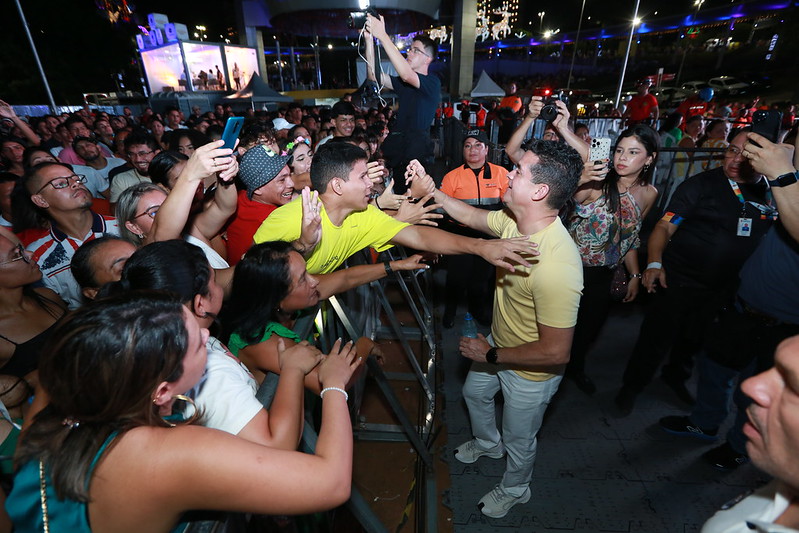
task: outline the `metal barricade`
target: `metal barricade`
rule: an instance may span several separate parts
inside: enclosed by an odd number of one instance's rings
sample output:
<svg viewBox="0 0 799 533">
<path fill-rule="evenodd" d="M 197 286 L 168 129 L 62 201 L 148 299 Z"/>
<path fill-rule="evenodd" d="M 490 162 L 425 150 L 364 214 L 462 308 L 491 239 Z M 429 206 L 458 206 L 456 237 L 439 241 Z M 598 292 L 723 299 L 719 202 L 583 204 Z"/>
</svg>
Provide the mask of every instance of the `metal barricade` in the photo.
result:
<svg viewBox="0 0 799 533">
<path fill-rule="evenodd" d="M 416 487 L 421 493 L 419 513 L 424 514 L 427 524 L 436 524 L 437 498 L 431 449 L 436 408 L 435 387 L 435 358 L 437 353 L 432 310 L 418 277 L 423 277 L 425 283 L 432 285 L 429 271 L 402 272 L 396 271 L 389 277 L 332 297 L 297 321 L 294 330 L 302 338 L 307 338 L 315 328 L 320 348 L 327 353 L 337 338 L 356 340 L 364 336 L 372 340 L 395 339 L 399 343 L 412 371 L 406 374 L 386 373 L 372 354 L 366 360 L 367 370 L 351 389 L 350 408 L 355 424 L 353 435 L 360 440 L 391 442 L 408 441 L 417 453 L 419 465 L 416 470 L 423 479 L 416 479 Z M 363 419 L 358 413 L 367 376 L 373 379 L 399 425 L 375 424 Z M 417 381 L 422 391 L 421 425 L 415 425 L 390 386 L 390 380 Z M 347 506 L 364 529 L 371 533 L 388 532 L 354 485 Z M 400 323 L 385 290 L 389 283 L 397 285 L 416 322 L 416 327 Z M 268 408 L 277 387 L 278 377 L 270 372 L 259 389 L 257 397 Z M 300 446 L 307 452 L 313 453 L 318 436 L 308 412 Z M 408 256 L 402 248 L 398 246 L 384 253 L 385 259 L 395 259 Z M 348 264 L 371 262 L 371 254 L 364 252 L 349 259 Z M 416 354 L 409 340 L 419 340 L 423 353 Z"/>
<path fill-rule="evenodd" d="M 661 212 L 666 208 L 675 189 L 688 178 L 705 170 L 719 166 L 726 148 L 715 148 L 703 147 L 695 148 L 669 147 L 667 148 L 660 148 L 653 178 L 653 183 L 658 189 L 659 196 L 657 206 Z"/>
</svg>

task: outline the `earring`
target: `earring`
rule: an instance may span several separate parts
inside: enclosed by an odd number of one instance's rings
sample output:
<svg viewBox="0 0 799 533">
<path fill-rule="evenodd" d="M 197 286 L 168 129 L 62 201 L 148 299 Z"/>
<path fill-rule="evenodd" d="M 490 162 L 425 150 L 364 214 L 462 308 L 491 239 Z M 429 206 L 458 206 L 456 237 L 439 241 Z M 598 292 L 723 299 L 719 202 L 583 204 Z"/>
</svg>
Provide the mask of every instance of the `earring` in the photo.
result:
<svg viewBox="0 0 799 533">
<path fill-rule="evenodd" d="M 158 415 L 165 424 L 169 427 L 176 427 L 178 424 L 172 421 L 174 420 L 180 423 L 180 425 L 190 425 L 198 419 L 200 414 L 193 399 L 183 394 L 177 394 L 171 397 L 175 400 L 182 400 L 191 406 L 193 413 L 188 419 L 182 418 L 180 414 L 172 414 L 165 418 L 162 416 Z M 157 402 L 157 398 L 153 399 L 154 406 Z M 157 405 L 155 409 L 159 409 Z"/>
<path fill-rule="evenodd" d="M 643 166 L 642 173 L 647 173 L 650 167 L 650 164 L 646 164 Z"/>
</svg>

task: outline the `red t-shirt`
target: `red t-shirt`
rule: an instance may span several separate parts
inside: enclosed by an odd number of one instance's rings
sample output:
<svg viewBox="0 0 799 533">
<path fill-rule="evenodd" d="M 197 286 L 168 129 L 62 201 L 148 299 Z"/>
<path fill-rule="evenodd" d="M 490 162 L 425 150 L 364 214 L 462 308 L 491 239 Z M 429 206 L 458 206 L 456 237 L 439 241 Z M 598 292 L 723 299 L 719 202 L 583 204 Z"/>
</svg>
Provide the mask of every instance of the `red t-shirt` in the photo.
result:
<svg viewBox="0 0 799 533">
<path fill-rule="evenodd" d="M 238 194 L 238 204 L 237 211 L 227 229 L 227 251 L 228 263 L 232 266 L 238 263 L 242 256 L 252 246 L 254 235 L 262 223 L 278 206 L 270 204 L 265 204 L 248 199 L 246 191 L 242 190 Z"/>
<path fill-rule="evenodd" d="M 636 95 L 628 102 L 627 107 L 629 111 L 629 120 L 635 122 L 639 122 L 649 118 L 654 108 L 658 107 L 658 102 L 655 96 L 649 93 L 645 95 Z"/>
</svg>

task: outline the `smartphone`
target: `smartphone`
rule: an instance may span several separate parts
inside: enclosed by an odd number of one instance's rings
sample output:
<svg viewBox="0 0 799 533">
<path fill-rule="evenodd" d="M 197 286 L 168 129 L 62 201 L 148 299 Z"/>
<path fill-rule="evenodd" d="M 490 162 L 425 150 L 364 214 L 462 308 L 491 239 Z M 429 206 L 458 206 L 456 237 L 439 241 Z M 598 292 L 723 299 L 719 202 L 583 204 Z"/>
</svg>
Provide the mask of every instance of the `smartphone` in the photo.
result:
<svg viewBox="0 0 799 533">
<path fill-rule="evenodd" d="M 752 123 L 752 132 L 763 136 L 773 143 L 778 142 L 779 135 L 782 119 L 782 112 L 775 110 L 758 110 L 753 114 Z"/>
<path fill-rule="evenodd" d="M 227 148 L 234 150 L 236 142 L 238 138 L 244 122 L 244 117 L 230 117 L 227 121 L 222 135 L 222 139 L 224 142 L 223 148 Z"/>
<path fill-rule="evenodd" d="M 597 138 L 592 138 L 590 148 L 588 161 L 599 162 L 610 158 L 611 140 L 609 137 L 599 137 Z"/>
</svg>

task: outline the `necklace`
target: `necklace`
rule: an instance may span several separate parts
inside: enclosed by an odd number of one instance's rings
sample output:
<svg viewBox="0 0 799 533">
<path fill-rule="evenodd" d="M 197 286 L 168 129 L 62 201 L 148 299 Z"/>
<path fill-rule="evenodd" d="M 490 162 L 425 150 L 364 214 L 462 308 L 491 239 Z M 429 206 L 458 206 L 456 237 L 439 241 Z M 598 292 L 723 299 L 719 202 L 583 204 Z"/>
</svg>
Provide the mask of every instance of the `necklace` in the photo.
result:
<svg viewBox="0 0 799 533">
<path fill-rule="evenodd" d="M 628 192 L 632 189 L 639 185 L 637 178 L 636 178 L 630 186 L 626 185 L 620 180 L 619 179 L 618 184 L 625 188 L 623 192 Z"/>
</svg>

